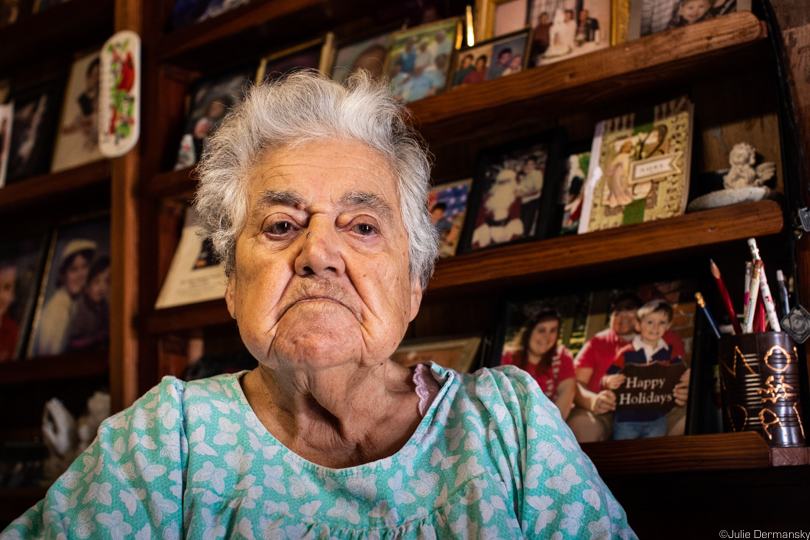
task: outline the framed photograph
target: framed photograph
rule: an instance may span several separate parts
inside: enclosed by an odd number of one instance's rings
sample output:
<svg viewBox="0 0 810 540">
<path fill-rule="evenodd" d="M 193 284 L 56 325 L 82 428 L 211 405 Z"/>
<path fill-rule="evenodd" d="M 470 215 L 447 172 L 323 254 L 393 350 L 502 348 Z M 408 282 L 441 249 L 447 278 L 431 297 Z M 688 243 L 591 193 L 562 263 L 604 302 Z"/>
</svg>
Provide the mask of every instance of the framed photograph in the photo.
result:
<svg viewBox="0 0 810 540">
<path fill-rule="evenodd" d="M 486 40 L 505 35 L 519 30 L 527 26 L 530 0 L 476 0 L 477 35 Z"/>
<path fill-rule="evenodd" d="M 110 234 L 110 217 L 106 216 L 59 226 L 53 236 L 38 300 L 32 335 L 28 348 L 28 357 L 56 355 L 72 351 L 95 349 L 106 349 L 109 345 Z"/>
<path fill-rule="evenodd" d="M 500 37 L 457 52 L 454 56 L 454 62 L 450 84 L 450 88 L 474 84 L 520 72 L 525 69 L 528 59 L 527 54 L 529 33 L 527 29 L 507 36 Z"/>
<path fill-rule="evenodd" d="M 79 59 L 73 64 L 65 93 L 60 122 L 57 132 L 51 171 L 56 172 L 101 159 L 103 157 L 99 149 L 98 136 L 100 52 L 96 51 Z"/>
<path fill-rule="evenodd" d="M 451 18 L 394 33 L 384 70 L 391 83 L 392 94 L 402 102 L 411 102 L 444 92 L 457 34 L 462 28 L 461 18 Z"/>
<path fill-rule="evenodd" d="M 336 45 L 335 59 L 334 64 L 331 68 L 331 75 L 334 80 L 343 84 L 350 74 L 359 69 L 364 69 L 374 76 L 383 76 L 385 62 L 392 36 L 396 30 L 392 28 L 364 39 L 341 43 Z"/>
<path fill-rule="evenodd" d="M 10 103 L 6 104 L 0 104 L 0 187 L 4 186 L 11 145 L 11 140 L 14 115 L 13 104 Z"/>
<path fill-rule="evenodd" d="M 49 236 L 43 232 L 20 237 L 0 240 L 0 362 L 20 359 L 30 330 L 30 326 L 48 246 Z"/>
<path fill-rule="evenodd" d="M 613 0 L 532 0 L 530 11 L 530 23 L 532 27 L 532 50 L 529 65 L 536 66 L 543 65 L 588 53 L 611 45 L 611 5 Z"/>
<path fill-rule="evenodd" d="M 565 168 L 557 198 L 557 215 L 559 215 L 559 231 L 561 236 L 577 234 L 581 215 L 585 183 L 590 162 L 590 143 L 581 143 L 569 146 L 566 151 Z"/>
<path fill-rule="evenodd" d="M 244 97 L 246 89 L 252 84 L 255 73 L 255 67 L 244 67 L 237 70 L 211 78 L 201 80 L 194 85 L 189 98 L 190 104 L 184 133 L 181 139 L 175 169 L 180 169 L 196 165 L 201 155 L 206 137 L 215 130 L 221 120 L 232 106 L 240 102 Z"/>
<path fill-rule="evenodd" d="M 227 1 L 207 0 L 175 0 L 172 13 L 171 22 L 172 29 L 176 30 L 190 25 L 219 15 L 248 3 L 249 0 L 231 0 Z"/>
<path fill-rule="evenodd" d="M 224 298 L 227 282 L 223 265 L 216 260 L 210 240 L 201 238 L 198 233 L 197 214 L 193 207 L 188 207 L 186 211 L 185 219 L 181 237 L 155 305 L 155 309 L 159 309 Z"/>
<path fill-rule="evenodd" d="M 693 120 L 693 106 L 685 95 L 673 100 L 601 122 L 596 126 L 591 153 L 590 168 L 583 198 L 583 205 L 578 232 L 583 233 L 676 216 L 684 213 L 689 190 Z"/>
<path fill-rule="evenodd" d="M 751 0 L 630 0 L 630 10 L 627 39 L 634 39 L 708 20 L 726 14 L 738 11 L 751 11 Z"/>
<path fill-rule="evenodd" d="M 50 169 L 50 161 L 61 99 L 62 84 L 59 80 L 12 97 L 14 105 L 14 117 L 7 169 L 6 183 L 10 184 L 34 176 L 48 173 Z"/>
<path fill-rule="evenodd" d="M 452 369 L 459 373 L 466 373 L 470 371 L 477 354 L 481 341 L 481 337 L 470 337 L 468 338 L 416 340 L 401 344 L 392 357 L 394 361 L 404 366 L 409 367 L 422 363 L 433 362 L 446 368 Z"/>
<path fill-rule="evenodd" d="M 272 81 L 292 72 L 304 69 L 315 69 L 327 73 L 332 64 L 334 51 L 334 36 L 331 32 L 322 39 L 317 39 L 265 56 L 261 61 L 256 76 L 257 83 L 261 84 Z"/>
<path fill-rule="evenodd" d="M 559 159 L 559 148 L 562 136 L 559 129 L 482 151 L 478 157 L 461 248 L 464 252 L 502 245 L 531 238 L 544 238 L 551 215 L 555 192 L 558 183 Z"/>
<path fill-rule="evenodd" d="M 472 178 L 435 186 L 431 189 L 428 198 L 428 206 L 434 226 L 439 230 L 440 236 L 439 255 L 441 259 L 455 255 L 464 225 L 469 194 L 472 183 Z"/>
</svg>

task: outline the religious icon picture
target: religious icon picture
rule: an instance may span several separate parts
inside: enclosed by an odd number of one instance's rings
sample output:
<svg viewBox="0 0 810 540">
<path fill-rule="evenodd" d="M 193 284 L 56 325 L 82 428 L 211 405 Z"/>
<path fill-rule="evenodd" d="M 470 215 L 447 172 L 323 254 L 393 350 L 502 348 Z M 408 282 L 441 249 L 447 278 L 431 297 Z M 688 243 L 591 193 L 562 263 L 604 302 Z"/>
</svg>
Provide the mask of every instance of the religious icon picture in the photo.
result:
<svg viewBox="0 0 810 540">
<path fill-rule="evenodd" d="M 28 335 L 48 245 L 48 236 L 44 232 L 29 234 L 21 237 L 9 238 L 0 240 L 0 362 L 16 360 L 21 358 Z"/>
<path fill-rule="evenodd" d="M 216 128 L 227 112 L 235 105 L 242 101 L 246 89 L 252 83 L 255 72 L 253 67 L 239 69 L 216 77 L 198 81 L 194 86 L 190 96 L 190 107 L 176 162 L 174 169 L 180 169 L 193 166 L 198 162 L 203 150 L 205 140 Z"/>
<path fill-rule="evenodd" d="M 440 233 L 439 256 L 443 258 L 455 255 L 464 225 L 469 193 L 472 183 L 472 179 L 467 179 L 439 185 L 432 188 L 428 196 L 428 206 L 431 216 L 431 220 Z"/>
<path fill-rule="evenodd" d="M 462 242 L 464 252 L 506 244 L 524 239 L 545 237 L 548 223 L 551 217 L 553 201 L 558 182 L 560 131 L 554 131 L 485 150 L 479 154 Z"/>
<path fill-rule="evenodd" d="M 388 30 L 360 40 L 354 40 L 350 42 L 341 43 L 336 46 L 335 60 L 331 70 L 332 79 L 340 83 L 344 83 L 351 73 L 359 69 L 365 69 L 374 77 L 383 75 L 385 62 L 394 30 Z"/>
<path fill-rule="evenodd" d="M 445 90 L 449 70 L 456 42 L 456 37 L 462 26 L 460 18 L 451 18 L 395 33 L 392 38 L 392 43 L 387 57 L 384 71 L 390 82 L 393 95 L 402 102 L 411 102 L 441 93 Z"/>
<path fill-rule="evenodd" d="M 611 43 L 611 8 L 612 0 L 563 0 L 533 0 L 529 16 L 529 22 L 532 29 L 530 66 L 543 65 L 574 57 L 608 47 Z"/>
<path fill-rule="evenodd" d="M 481 342 L 481 337 L 466 337 L 462 338 L 450 338 L 418 340 L 412 340 L 401 344 L 392 356 L 394 361 L 406 367 L 410 367 L 422 363 L 433 362 L 443 367 L 451 369 L 459 373 L 469 373 L 474 364 Z"/>
<path fill-rule="evenodd" d="M 103 158 L 98 145 L 99 82 L 100 64 L 100 51 L 96 51 L 76 61 L 73 65 L 65 94 L 60 124 L 56 136 L 56 141 L 51 171 L 55 172 L 98 160 Z"/>
<path fill-rule="evenodd" d="M 28 357 L 50 356 L 75 351 L 107 348 L 109 344 L 110 235 L 110 221 L 109 216 L 66 224 L 57 228 L 52 239 L 47 265 L 43 276 L 32 335 L 28 348 Z"/>
<path fill-rule="evenodd" d="M 578 232 L 583 233 L 676 216 L 684 213 L 688 195 L 693 123 L 693 106 L 686 96 L 601 122 L 596 125 Z"/>
<path fill-rule="evenodd" d="M 522 31 L 515 34 L 494 39 L 457 52 L 454 58 L 454 64 L 450 81 L 450 87 L 464 86 L 510 75 L 524 70 L 527 62 L 528 31 Z"/>
</svg>

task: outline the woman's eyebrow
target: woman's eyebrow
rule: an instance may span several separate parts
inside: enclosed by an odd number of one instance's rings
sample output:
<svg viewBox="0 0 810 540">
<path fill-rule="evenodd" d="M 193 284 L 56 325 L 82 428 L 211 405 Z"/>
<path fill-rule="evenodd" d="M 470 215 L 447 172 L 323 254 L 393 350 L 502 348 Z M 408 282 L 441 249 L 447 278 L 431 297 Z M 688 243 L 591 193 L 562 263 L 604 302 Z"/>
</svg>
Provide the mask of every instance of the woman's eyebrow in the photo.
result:
<svg viewBox="0 0 810 540">
<path fill-rule="evenodd" d="M 304 205 L 304 200 L 301 194 L 295 191 L 287 190 L 264 190 L 259 193 L 259 197 L 257 203 L 257 208 L 264 208 L 275 205 L 286 206 L 296 208 L 302 208 Z"/>
<path fill-rule="evenodd" d="M 389 203 L 378 194 L 358 191 L 349 191 L 341 196 L 339 202 L 342 206 L 346 206 L 352 208 L 367 208 L 375 212 L 387 221 L 394 221 L 394 214 L 393 209 Z"/>
</svg>

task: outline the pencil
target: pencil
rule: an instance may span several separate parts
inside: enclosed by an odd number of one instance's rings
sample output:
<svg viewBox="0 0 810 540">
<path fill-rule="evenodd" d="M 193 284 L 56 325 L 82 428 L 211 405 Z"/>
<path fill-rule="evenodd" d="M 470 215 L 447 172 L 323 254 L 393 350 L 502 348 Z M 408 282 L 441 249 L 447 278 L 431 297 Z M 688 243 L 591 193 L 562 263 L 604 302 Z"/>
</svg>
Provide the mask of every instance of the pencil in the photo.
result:
<svg viewBox="0 0 810 540">
<path fill-rule="evenodd" d="M 750 261 L 746 261 L 745 266 L 744 289 L 744 300 L 743 321 L 745 320 L 749 307 L 750 286 L 753 269 L 753 263 Z"/>
<path fill-rule="evenodd" d="M 758 300 L 761 265 L 755 264 L 753 270 L 749 291 L 748 308 L 746 311 L 746 315 L 744 325 L 744 333 L 752 333 L 753 327 L 754 315 L 756 311 L 757 298 Z"/>
<path fill-rule="evenodd" d="M 695 293 L 695 298 L 699 307 L 700 307 L 704 314 L 709 324 L 718 339 L 722 336 L 721 335 L 718 327 L 707 307 L 700 291 Z"/>
<path fill-rule="evenodd" d="M 729 318 L 733 327 L 735 334 L 742 334 L 742 328 L 737 318 L 730 296 L 722 278 L 721 272 L 712 259 L 710 259 L 710 269 L 715 281 L 722 300 Z"/>
<path fill-rule="evenodd" d="M 775 305 L 773 299 L 762 260 L 761 259 L 754 262 L 761 267 L 760 276 L 760 286 L 762 301 L 767 316 L 767 320 L 771 328 L 775 332 L 781 332 L 781 328 L 776 311 Z"/>
</svg>

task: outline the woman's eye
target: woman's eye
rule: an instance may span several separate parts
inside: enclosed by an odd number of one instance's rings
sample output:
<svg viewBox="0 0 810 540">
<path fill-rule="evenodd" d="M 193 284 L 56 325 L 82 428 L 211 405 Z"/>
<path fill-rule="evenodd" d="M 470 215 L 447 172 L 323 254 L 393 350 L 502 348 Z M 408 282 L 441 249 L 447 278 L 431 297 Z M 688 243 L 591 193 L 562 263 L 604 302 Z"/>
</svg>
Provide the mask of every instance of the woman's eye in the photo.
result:
<svg viewBox="0 0 810 540">
<path fill-rule="evenodd" d="M 365 223 L 360 224 L 356 225 L 352 228 L 359 234 L 365 236 L 371 235 L 376 233 L 376 228 L 372 225 Z"/>
<path fill-rule="evenodd" d="M 294 228 L 293 224 L 287 221 L 280 221 L 270 224 L 265 230 L 266 233 L 274 235 L 283 235 L 288 233 L 295 229 Z"/>
</svg>

